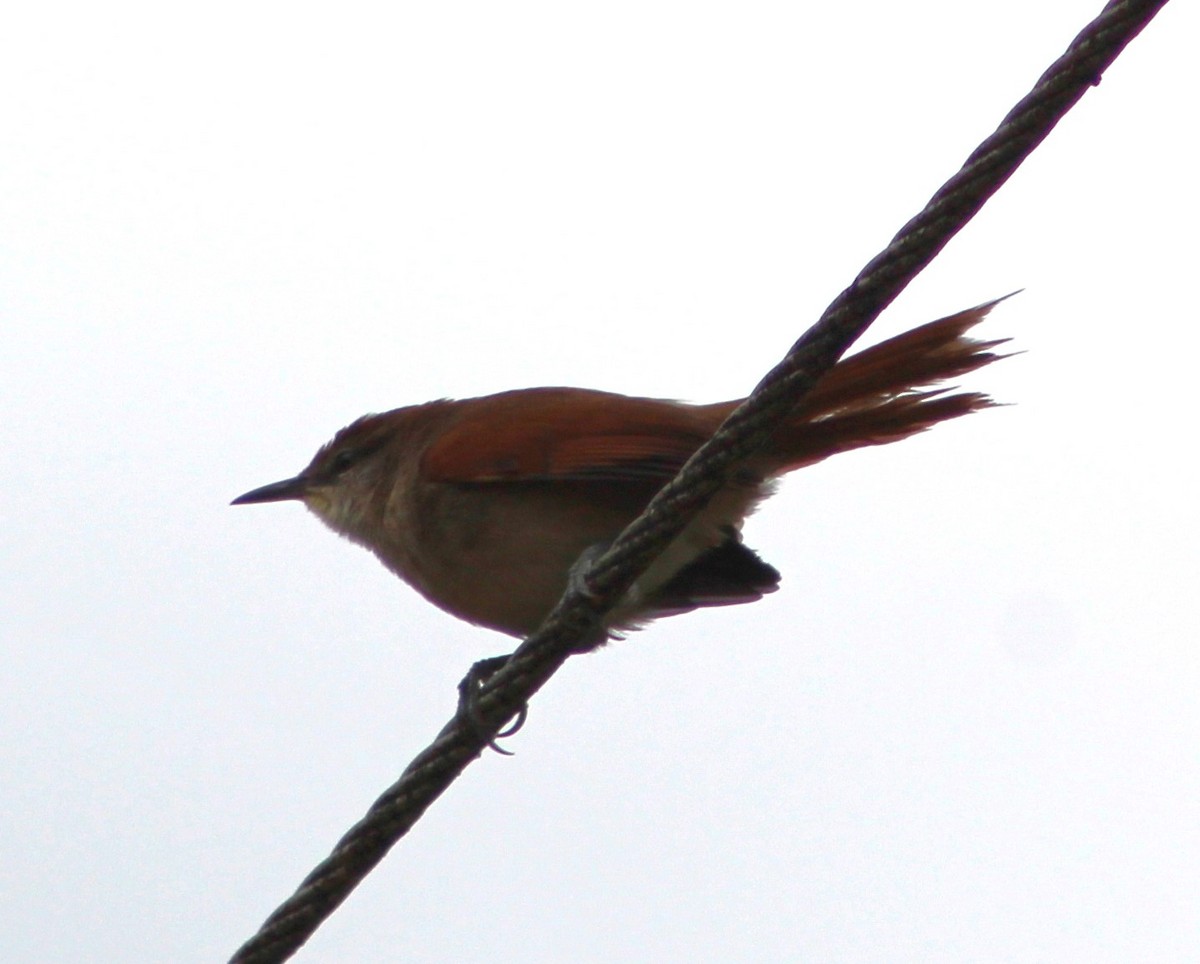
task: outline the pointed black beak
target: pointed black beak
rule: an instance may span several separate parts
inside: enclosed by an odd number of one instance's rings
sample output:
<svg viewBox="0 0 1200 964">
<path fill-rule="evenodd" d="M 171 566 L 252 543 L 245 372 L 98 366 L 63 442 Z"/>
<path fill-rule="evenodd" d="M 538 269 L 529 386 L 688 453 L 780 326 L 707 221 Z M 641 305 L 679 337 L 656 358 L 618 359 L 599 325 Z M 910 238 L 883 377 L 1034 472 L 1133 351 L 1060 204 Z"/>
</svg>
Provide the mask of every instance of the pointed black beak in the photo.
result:
<svg viewBox="0 0 1200 964">
<path fill-rule="evenodd" d="M 294 478 L 272 483 L 252 490 L 232 500 L 231 505 L 262 503 L 304 499 L 308 488 L 308 480 L 303 476 L 298 476 Z"/>
</svg>

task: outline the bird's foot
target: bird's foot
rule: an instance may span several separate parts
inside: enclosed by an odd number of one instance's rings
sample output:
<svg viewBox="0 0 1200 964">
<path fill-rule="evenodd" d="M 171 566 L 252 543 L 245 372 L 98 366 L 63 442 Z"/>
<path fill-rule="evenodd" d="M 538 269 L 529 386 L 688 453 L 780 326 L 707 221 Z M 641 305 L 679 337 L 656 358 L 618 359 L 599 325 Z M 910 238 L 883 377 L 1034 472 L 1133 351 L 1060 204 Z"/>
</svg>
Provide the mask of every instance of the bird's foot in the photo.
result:
<svg viewBox="0 0 1200 964">
<path fill-rule="evenodd" d="M 570 588 L 592 602 L 600 600 L 600 594 L 592 588 L 587 579 L 587 575 L 593 564 L 607 552 L 611 545 L 611 541 L 602 541 L 594 544 L 586 548 L 570 567 L 568 575 Z"/>
<path fill-rule="evenodd" d="M 502 668 L 510 658 L 510 653 L 477 661 L 459 684 L 459 700 L 457 713 L 479 737 L 484 739 L 492 750 L 502 755 L 513 755 L 512 751 L 502 748 L 497 741 L 512 736 L 521 729 L 527 719 L 528 705 L 524 703 L 516 713 L 512 723 L 498 732 L 492 733 L 492 724 L 485 718 L 478 700 L 480 690 L 484 684 Z"/>
</svg>

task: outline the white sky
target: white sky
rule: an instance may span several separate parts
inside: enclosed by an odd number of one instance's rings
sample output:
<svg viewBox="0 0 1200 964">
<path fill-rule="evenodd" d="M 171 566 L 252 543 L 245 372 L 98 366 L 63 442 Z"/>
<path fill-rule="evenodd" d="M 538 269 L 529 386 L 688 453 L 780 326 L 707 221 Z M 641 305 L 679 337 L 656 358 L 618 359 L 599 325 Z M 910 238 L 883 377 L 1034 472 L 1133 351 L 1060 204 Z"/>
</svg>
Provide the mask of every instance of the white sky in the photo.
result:
<svg viewBox="0 0 1200 964">
<path fill-rule="evenodd" d="M 956 3 L 514 3 L 305 5 L 28 4 L 7 14 L 0 45 L 0 442 L 4 450 L 1 558 L 0 941 L 5 961 L 215 961 L 231 954 L 448 718 L 461 672 L 510 641 L 445 617 L 295 505 L 228 508 L 238 492 L 295 473 L 332 432 L 365 410 L 536 384 L 573 384 L 702 401 L 743 395 L 1001 117 L 1100 6 L 1099 0 Z M 785 573 L 783 590 L 759 605 L 676 618 L 569 666 L 538 697 L 512 760 L 490 755 L 470 770 L 299 955 L 298 961 L 1180 961 L 1200 948 L 1200 642 L 1196 436 L 1197 4 L 1167 8 L 975 222 L 878 322 L 872 340 L 1021 287 L 986 327 L 1027 352 L 969 380 L 1012 406 L 800 473 L 747 529 L 747 541 Z"/>
</svg>

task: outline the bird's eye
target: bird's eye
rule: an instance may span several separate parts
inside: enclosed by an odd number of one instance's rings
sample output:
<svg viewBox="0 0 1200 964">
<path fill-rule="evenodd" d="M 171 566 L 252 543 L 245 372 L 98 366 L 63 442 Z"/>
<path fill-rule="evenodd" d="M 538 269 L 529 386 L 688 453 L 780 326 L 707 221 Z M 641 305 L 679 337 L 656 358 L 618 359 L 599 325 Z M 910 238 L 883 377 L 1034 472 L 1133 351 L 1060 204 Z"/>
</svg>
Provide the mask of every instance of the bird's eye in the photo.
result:
<svg viewBox="0 0 1200 964">
<path fill-rule="evenodd" d="M 348 448 L 341 450 L 334 455 L 330 462 L 329 467 L 330 473 L 334 475 L 340 474 L 354 464 L 358 457 L 358 451 Z"/>
</svg>

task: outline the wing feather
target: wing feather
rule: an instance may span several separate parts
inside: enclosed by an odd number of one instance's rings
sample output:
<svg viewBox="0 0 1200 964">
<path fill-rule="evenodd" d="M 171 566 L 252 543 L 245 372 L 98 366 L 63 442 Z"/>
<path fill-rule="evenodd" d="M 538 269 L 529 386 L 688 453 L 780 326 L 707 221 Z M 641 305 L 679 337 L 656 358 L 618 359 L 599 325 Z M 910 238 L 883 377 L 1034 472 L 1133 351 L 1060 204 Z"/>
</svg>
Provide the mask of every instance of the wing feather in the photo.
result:
<svg viewBox="0 0 1200 964">
<path fill-rule="evenodd" d="M 721 422 L 708 406 L 692 406 L 665 400 L 637 398 L 590 390 L 547 388 L 512 392 L 470 400 L 471 414 L 449 426 L 424 454 L 421 475 L 431 481 L 473 483 L 546 480 L 615 481 L 639 481 L 670 478 Z"/>
</svg>

